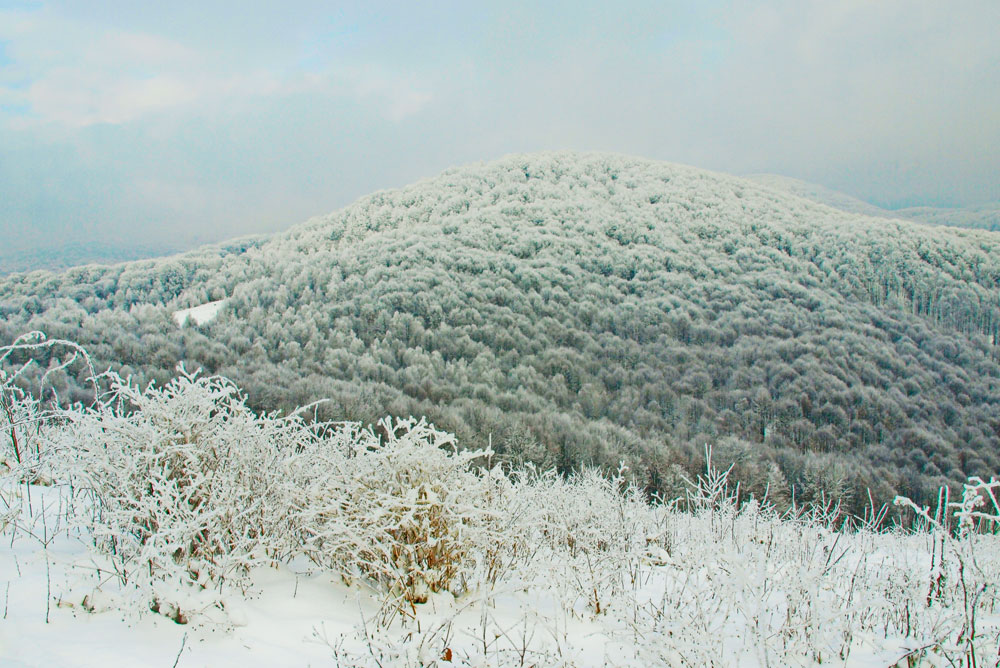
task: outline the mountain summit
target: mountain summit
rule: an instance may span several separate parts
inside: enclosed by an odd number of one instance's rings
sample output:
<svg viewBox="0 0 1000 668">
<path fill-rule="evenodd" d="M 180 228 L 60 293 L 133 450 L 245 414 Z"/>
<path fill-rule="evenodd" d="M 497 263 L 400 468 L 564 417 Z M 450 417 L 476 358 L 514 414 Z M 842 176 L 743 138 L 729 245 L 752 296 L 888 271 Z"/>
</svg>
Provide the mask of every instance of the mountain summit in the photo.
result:
<svg viewBox="0 0 1000 668">
<path fill-rule="evenodd" d="M 329 216 L 313 219 L 282 234 L 155 261 L 12 276 L 0 284 L 1 335 L 7 339 L 30 328 L 82 342 L 102 364 L 123 365 L 142 379 L 165 379 L 179 360 L 235 379 L 259 408 L 286 408 L 321 399 L 320 416 L 374 422 L 381 414 L 424 415 L 471 447 L 490 442 L 501 456 L 572 468 L 625 463 L 652 493 L 674 494 L 681 473 L 702 468 L 706 444 L 755 492 L 783 500 L 831 496 L 860 505 L 866 487 L 884 501 L 896 492 L 927 499 L 942 484 L 1000 472 L 1000 250 L 996 233 L 927 226 L 848 213 L 737 178 L 666 163 L 608 154 L 542 153 L 457 168 L 405 188 L 374 193 Z M 178 327 L 171 316 L 176 310 L 225 299 L 214 320 Z"/>
</svg>

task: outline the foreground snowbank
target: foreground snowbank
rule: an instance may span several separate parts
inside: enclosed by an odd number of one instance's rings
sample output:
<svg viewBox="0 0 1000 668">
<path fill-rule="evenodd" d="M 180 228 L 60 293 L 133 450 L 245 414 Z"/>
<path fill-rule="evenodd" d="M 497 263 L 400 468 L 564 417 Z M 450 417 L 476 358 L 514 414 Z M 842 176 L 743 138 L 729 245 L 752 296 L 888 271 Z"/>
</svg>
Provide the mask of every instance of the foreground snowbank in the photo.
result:
<svg viewBox="0 0 1000 668">
<path fill-rule="evenodd" d="M 836 533 L 809 519 L 781 521 L 752 506 L 738 512 L 724 507 L 693 514 L 668 511 L 661 517 L 670 549 L 645 555 L 641 560 L 609 563 L 540 544 L 531 562 L 508 573 L 501 583 L 455 596 L 447 592 L 431 595 L 426 603 L 396 608 L 383 593 L 360 583 L 348 585 L 305 559 L 251 569 L 246 593 L 226 592 L 217 608 L 211 595 L 199 602 L 199 592 L 179 586 L 176 600 L 186 602 L 190 623 L 182 625 L 133 604 L 133 594 L 112 575 L 107 559 L 95 553 L 86 536 L 59 525 L 59 514 L 68 502 L 66 488 L 5 488 L 5 499 L 25 502 L 17 528 L 7 526 L 0 556 L 5 617 L 0 623 L 0 653 L 4 665 L 150 665 L 209 666 L 335 665 L 642 666 L 654 665 L 814 665 L 886 666 L 923 647 L 939 658 L 964 654 L 959 635 L 964 616 L 954 581 L 928 606 L 933 535 L 865 532 Z M 983 589 L 976 644 L 987 665 L 994 665 L 999 625 L 993 593 Z M 993 536 L 979 538 L 980 566 L 996 570 L 1000 546 Z"/>
</svg>

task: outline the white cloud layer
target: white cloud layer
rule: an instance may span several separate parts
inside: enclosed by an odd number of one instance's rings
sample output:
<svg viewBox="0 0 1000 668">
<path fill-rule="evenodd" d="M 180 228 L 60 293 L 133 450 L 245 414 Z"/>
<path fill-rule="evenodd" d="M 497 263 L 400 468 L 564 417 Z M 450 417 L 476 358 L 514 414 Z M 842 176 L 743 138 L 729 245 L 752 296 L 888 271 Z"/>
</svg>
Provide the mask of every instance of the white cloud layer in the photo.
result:
<svg viewBox="0 0 1000 668">
<path fill-rule="evenodd" d="M 128 123 L 144 116 L 173 110 L 214 109 L 266 96 L 282 96 L 301 93 L 339 95 L 374 102 L 384 117 L 397 122 L 420 111 L 431 98 L 431 94 L 383 67 L 332 64 L 322 71 L 307 72 L 285 69 L 281 63 L 267 67 L 252 61 L 242 68 L 208 48 L 194 48 L 160 35 L 114 30 L 41 12 L 0 12 L 0 38 L 16 65 L 0 76 L 0 103 L 23 111 L 14 120 L 16 127 L 47 122 L 73 127 Z"/>
</svg>

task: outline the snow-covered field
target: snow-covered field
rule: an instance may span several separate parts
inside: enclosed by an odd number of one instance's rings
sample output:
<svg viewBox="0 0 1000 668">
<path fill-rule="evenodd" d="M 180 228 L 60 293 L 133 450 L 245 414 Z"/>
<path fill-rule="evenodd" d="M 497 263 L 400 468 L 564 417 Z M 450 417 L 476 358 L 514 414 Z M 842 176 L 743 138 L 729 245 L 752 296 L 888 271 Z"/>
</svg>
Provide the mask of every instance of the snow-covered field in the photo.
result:
<svg viewBox="0 0 1000 668">
<path fill-rule="evenodd" d="M 226 299 L 208 302 L 194 307 L 178 310 L 173 313 L 173 317 L 178 326 L 184 326 L 186 323 L 191 322 L 196 325 L 202 325 L 211 322 L 217 315 L 226 302 Z"/>
<path fill-rule="evenodd" d="M 1000 504 L 1000 482 L 971 480 L 960 498 L 927 510 L 902 503 L 913 529 L 886 528 L 876 507 L 864 518 L 843 517 L 835 507 L 794 508 L 781 514 L 765 500 L 745 499 L 706 451 L 706 469 L 681 500 L 650 503 L 630 481 L 628 470 L 569 475 L 496 465 L 490 451 L 461 452 L 451 436 L 413 418 L 376 425 L 311 424 L 300 415 L 255 415 L 231 381 L 183 373 L 166 387 L 137 388 L 112 373 L 97 377 L 103 399 L 91 408 L 50 411 L 3 375 L 0 430 L 0 665 L 301 666 L 857 666 L 922 665 L 997 666 L 1000 661 Z M 36 338 L 19 341 L 20 351 L 67 344 Z"/>
<path fill-rule="evenodd" d="M 305 559 L 253 567 L 245 595 L 235 591 L 205 596 L 181 586 L 174 592 L 190 617 L 185 625 L 153 612 L 115 577 L 110 559 L 95 554 L 87 535 L 58 524 L 68 489 L 23 487 L 3 490 L 8 503 L 19 496 L 25 507 L 16 525 L 5 528 L 0 561 L 5 612 L 0 627 L 0 655 L 3 666 L 106 665 L 178 666 L 459 665 L 504 666 L 807 665 L 889 666 L 922 647 L 933 650 L 925 665 L 962 665 L 964 616 L 954 565 L 947 563 L 946 591 L 929 606 L 932 534 L 832 532 L 813 519 L 779 521 L 756 508 L 721 508 L 693 514 L 669 511 L 660 516 L 670 549 L 654 549 L 632 563 L 622 554 L 581 556 L 539 545 L 531 562 L 512 570 L 494 586 L 482 586 L 457 597 L 447 592 L 430 595 L 428 602 L 394 608 L 386 595 L 359 582 L 350 585 Z M 983 590 L 977 631 L 980 665 L 996 665 L 999 622 L 992 591 Z M 996 575 L 998 547 L 995 537 L 981 537 L 979 566 Z"/>
<path fill-rule="evenodd" d="M 361 610 L 373 614 L 358 592 L 321 575 L 309 575 L 302 564 L 257 568 L 253 574 L 254 588 L 245 596 L 226 597 L 226 612 L 213 622 L 211 614 L 185 626 L 149 611 L 114 608 L 116 588 L 113 574 L 98 570 L 100 561 L 81 537 L 61 534 L 45 549 L 43 542 L 22 532 L 15 537 L 7 533 L 0 554 L 0 583 L 4 616 L 0 624 L 0 666 L 171 666 L 179 655 L 178 666 L 330 666 L 333 653 L 315 634 L 324 631 L 348 633 L 360 618 Z M 33 489 L 33 507 L 58 503 L 59 490 Z"/>
</svg>

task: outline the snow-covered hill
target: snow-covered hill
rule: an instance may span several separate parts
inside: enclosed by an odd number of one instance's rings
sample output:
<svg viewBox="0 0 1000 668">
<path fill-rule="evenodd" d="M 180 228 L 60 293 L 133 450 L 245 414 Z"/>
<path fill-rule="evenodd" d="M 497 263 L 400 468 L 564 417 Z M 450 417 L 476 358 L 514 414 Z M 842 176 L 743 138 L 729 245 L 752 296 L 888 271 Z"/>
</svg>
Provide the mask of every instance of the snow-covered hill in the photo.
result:
<svg viewBox="0 0 1000 668">
<path fill-rule="evenodd" d="M 899 492 L 930 502 L 940 485 L 1000 472 L 1000 253 L 996 235 L 850 214 L 741 179 L 677 165 L 609 154 L 544 153 L 457 168 L 405 188 L 375 193 L 338 212 L 302 224 L 268 240 L 127 265 L 15 276 L 0 283 L 0 335 L 8 340 L 33 328 L 82 342 L 103 366 L 166 382 L 178 360 L 236 379 L 259 409 L 289 409 L 324 398 L 321 416 L 373 422 L 383 415 L 425 415 L 472 447 L 492 446 L 510 461 L 528 460 L 568 472 L 587 462 L 615 466 L 622 459 L 644 476 L 647 490 L 670 494 L 680 489 L 675 469 L 694 473 L 706 442 L 737 467 L 743 483 L 786 503 L 832 495 L 861 510 L 869 488 L 882 501 Z M 177 329 L 172 313 L 225 298 L 226 304 L 211 322 Z M 82 399 L 87 391 L 70 378 L 62 395 Z"/>
</svg>

